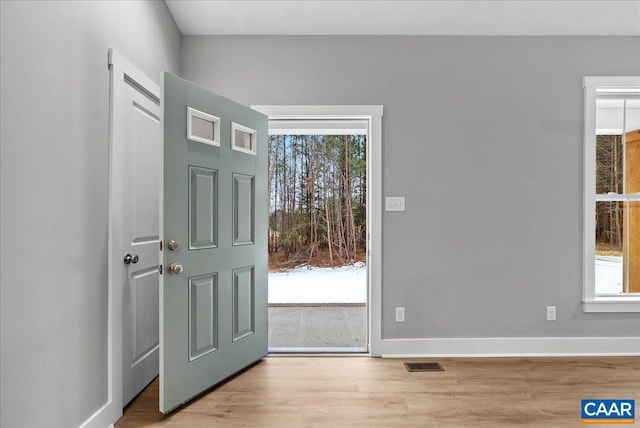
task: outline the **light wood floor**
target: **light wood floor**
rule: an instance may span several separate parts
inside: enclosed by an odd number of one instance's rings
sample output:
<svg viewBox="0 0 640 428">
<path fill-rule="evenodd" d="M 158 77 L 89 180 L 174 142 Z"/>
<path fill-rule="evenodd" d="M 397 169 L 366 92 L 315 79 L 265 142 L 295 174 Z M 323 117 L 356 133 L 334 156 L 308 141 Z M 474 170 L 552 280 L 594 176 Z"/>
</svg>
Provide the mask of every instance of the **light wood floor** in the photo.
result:
<svg viewBox="0 0 640 428">
<path fill-rule="evenodd" d="M 332 427 L 373 426 L 396 427 L 478 427 L 515 426 L 554 427 L 580 426 L 580 400 L 586 398 L 633 398 L 640 405 L 640 357 L 554 358 L 454 358 L 407 360 L 360 357 L 267 357 L 254 366 L 167 416 L 158 413 L 158 380 L 153 382 L 125 411 L 116 428 L 147 426 L 220 427 L 237 426 L 266 427 L 302 427 L 313 426 Z M 445 368 L 444 372 L 408 373 L 403 365 L 403 361 L 438 361 Z"/>
</svg>

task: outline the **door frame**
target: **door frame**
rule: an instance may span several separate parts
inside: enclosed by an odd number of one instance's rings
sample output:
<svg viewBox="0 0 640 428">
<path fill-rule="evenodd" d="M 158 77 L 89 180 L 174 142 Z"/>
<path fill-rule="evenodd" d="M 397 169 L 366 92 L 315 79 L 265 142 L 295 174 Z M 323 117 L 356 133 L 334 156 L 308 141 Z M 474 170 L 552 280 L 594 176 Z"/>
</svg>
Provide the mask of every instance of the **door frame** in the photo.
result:
<svg viewBox="0 0 640 428">
<path fill-rule="evenodd" d="M 253 105 L 250 107 L 268 116 L 270 120 L 368 120 L 367 163 L 367 229 L 368 243 L 367 247 L 368 295 L 368 342 L 369 352 L 372 357 L 381 357 L 381 338 L 382 296 L 381 292 L 382 234 L 382 123 L 383 105 Z"/>
<path fill-rule="evenodd" d="M 110 105 L 109 138 L 109 215 L 108 238 L 108 319 L 107 324 L 108 346 L 107 380 L 108 388 L 107 401 L 99 410 L 83 423 L 82 427 L 107 426 L 114 424 L 122 415 L 122 385 L 123 295 L 123 275 L 124 269 L 122 261 L 123 249 L 122 235 L 123 213 L 123 181 L 125 148 L 124 129 L 124 112 L 121 101 L 124 96 L 127 84 L 125 78 L 142 91 L 160 100 L 160 87 L 112 47 L 108 49 L 108 62 L 110 89 L 109 97 Z"/>
</svg>

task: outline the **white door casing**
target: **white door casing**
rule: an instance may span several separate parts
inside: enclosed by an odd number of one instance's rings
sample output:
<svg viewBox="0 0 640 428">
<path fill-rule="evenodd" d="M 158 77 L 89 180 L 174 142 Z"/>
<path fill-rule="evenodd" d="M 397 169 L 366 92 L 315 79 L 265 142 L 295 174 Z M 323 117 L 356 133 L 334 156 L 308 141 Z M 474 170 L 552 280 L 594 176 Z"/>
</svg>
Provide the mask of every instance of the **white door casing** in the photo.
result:
<svg viewBox="0 0 640 428">
<path fill-rule="evenodd" d="M 268 116 L 270 120 L 283 120 L 308 121 L 321 120 L 325 121 L 338 120 L 364 120 L 368 121 L 367 140 L 367 215 L 367 271 L 368 291 L 367 302 L 368 316 L 369 352 L 372 357 L 381 357 L 382 338 L 381 333 L 382 303 L 381 279 L 382 249 L 382 128 L 383 105 L 253 105 L 250 107 Z"/>
</svg>

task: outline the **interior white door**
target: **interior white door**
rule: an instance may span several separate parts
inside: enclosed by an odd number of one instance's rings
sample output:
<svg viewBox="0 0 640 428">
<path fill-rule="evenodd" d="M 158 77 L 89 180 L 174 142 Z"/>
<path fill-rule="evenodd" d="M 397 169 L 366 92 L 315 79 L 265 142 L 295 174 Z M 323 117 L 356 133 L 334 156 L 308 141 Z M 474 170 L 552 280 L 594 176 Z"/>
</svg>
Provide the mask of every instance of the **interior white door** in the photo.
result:
<svg viewBox="0 0 640 428">
<path fill-rule="evenodd" d="M 123 265 L 123 337 L 122 350 L 123 406 L 129 402 L 157 376 L 159 371 L 159 270 L 158 255 L 160 250 L 159 227 L 159 195 L 160 185 L 161 135 L 159 99 L 127 79 L 123 98 L 124 152 L 123 179 L 122 260 Z"/>
</svg>

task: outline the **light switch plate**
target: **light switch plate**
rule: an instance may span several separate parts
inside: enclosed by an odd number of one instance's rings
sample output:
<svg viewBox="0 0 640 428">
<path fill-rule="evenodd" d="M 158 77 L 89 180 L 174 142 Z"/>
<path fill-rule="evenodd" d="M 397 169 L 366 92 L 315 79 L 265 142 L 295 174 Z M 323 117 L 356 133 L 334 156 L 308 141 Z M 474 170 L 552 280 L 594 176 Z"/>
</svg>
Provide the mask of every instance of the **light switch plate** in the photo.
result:
<svg viewBox="0 0 640 428">
<path fill-rule="evenodd" d="M 547 321 L 556 321 L 556 306 L 547 306 Z"/>
<path fill-rule="evenodd" d="M 386 197 L 385 200 L 385 211 L 405 211 L 405 197 Z"/>
</svg>

